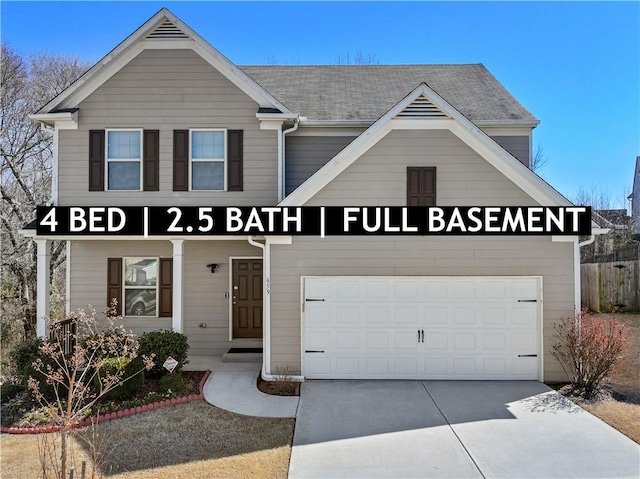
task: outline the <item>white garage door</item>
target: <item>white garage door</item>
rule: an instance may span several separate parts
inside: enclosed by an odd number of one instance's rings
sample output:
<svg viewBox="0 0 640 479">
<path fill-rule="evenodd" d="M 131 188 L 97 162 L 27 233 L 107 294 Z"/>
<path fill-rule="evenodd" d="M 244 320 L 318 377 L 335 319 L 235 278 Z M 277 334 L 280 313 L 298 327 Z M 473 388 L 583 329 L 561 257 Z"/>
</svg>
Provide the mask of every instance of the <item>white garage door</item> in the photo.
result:
<svg viewBox="0 0 640 479">
<path fill-rule="evenodd" d="M 303 370 L 308 379 L 504 379 L 539 380 L 540 358 L 541 279 L 536 277 L 313 277 L 303 279 Z"/>
</svg>

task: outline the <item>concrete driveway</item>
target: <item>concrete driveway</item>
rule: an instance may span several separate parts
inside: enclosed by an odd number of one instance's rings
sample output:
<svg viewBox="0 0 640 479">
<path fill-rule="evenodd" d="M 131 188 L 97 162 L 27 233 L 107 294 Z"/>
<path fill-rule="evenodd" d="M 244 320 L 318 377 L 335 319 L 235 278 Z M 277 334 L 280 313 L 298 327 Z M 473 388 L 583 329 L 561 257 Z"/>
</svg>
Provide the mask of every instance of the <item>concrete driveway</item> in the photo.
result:
<svg viewBox="0 0 640 479">
<path fill-rule="evenodd" d="M 541 383 L 507 381 L 310 381 L 302 385 L 289 472 L 289 478 L 415 478 L 419 477 L 480 478 L 640 478 L 640 446 Z"/>
</svg>

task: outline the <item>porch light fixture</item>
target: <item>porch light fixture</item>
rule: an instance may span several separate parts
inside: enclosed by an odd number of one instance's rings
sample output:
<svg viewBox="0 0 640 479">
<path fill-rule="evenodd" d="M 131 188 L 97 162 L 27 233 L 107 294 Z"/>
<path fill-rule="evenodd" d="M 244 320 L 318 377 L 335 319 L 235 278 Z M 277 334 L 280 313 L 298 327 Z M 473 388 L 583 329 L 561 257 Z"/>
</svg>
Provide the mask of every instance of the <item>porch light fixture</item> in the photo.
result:
<svg viewBox="0 0 640 479">
<path fill-rule="evenodd" d="M 216 272 L 214 271 L 219 268 L 219 265 L 215 263 L 213 263 L 205 265 L 210 269 L 212 274 Z"/>
</svg>

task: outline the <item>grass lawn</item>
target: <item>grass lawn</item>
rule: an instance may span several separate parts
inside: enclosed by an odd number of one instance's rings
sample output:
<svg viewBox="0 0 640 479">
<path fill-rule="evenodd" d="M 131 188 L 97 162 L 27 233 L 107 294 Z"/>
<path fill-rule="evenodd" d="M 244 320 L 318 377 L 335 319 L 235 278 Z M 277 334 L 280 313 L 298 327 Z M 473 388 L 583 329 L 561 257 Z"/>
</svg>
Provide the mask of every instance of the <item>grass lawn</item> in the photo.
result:
<svg viewBox="0 0 640 479">
<path fill-rule="evenodd" d="M 594 402 L 577 401 L 579 405 L 640 444 L 640 314 L 622 313 L 615 314 L 601 313 L 596 316 L 611 321 L 623 322 L 628 326 L 630 333 L 628 350 L 614 373 L 607 383 L 614 399 Z"/>
<path fill-rule="evenodd" d="M 294 420 L 290 419 L 249 417 L 231 413 L 202 402 L 196 402 L 167 407 L 106 423 L 97 427 L 97 442 L 103 455 L 99 472 L 107 478 L 148 479 L 162 477 L 193 479 L 204 478 L 242 478 L 247 477 L 286 478 L 290 459 Z M 0 438 L 0 471 L 3 479 L 33 477 L 39 477 L 38 435 L 13 435 L 3 434 Z M 83 457 L 88 458 L 92 457 L 90 449 L 80 438 L 75 438 L 73 443 L 78 472 Z M 91 428 L 78 430 L 80 434 L 91 435 Z"/>
</svg>

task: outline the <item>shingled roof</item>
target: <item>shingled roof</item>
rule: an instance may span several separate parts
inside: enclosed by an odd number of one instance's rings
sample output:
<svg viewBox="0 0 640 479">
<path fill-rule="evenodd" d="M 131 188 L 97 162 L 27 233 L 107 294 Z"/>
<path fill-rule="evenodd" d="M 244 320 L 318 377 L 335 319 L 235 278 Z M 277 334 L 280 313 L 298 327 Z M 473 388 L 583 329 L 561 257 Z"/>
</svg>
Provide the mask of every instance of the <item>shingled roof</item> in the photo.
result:
<svg viewBox="0 0 640 479">
<path fill-rule="evenodd" d="M 291 110 L 311 120 L 375 120 L 379 118 L 421 83 L 425 83 L 474 123 L 537 124 L 538 120 L 511 95 L 482 64 L 461 64 L 457 65 L 359 65 L 324 66 L 240 66 L 242 70 Z"/>
</svg>

